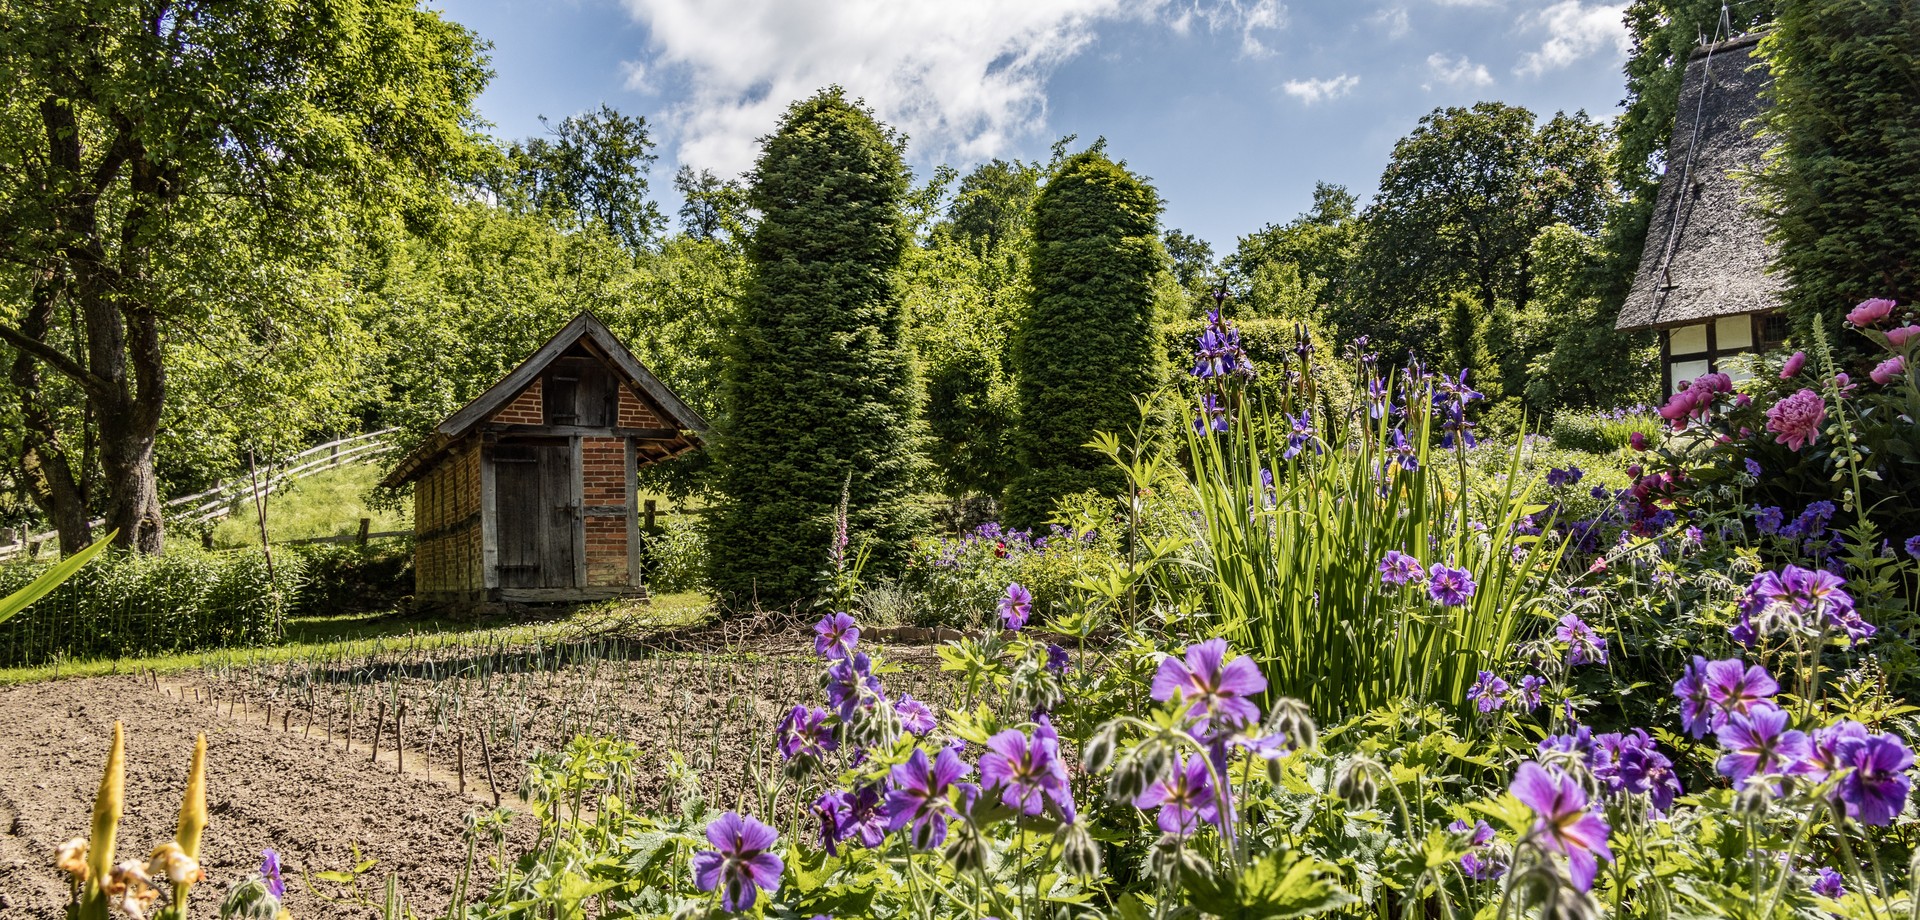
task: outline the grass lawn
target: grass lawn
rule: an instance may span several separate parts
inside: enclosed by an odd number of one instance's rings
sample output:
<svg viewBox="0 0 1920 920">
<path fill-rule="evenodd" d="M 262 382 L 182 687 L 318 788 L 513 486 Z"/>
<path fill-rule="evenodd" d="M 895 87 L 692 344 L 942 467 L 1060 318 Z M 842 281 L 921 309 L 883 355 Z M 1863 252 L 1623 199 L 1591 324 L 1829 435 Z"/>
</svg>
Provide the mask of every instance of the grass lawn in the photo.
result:
<svg viewBox="0 0 1920 920">
<path fill-rule="evenodd" d="M 407 530 L 411 527 L 411 507 L 374 507 L 368 503 L 369 493 L 381 478 L 385 467 L 374 464 L 348 464 L 284 486 L 268 497 L 266 514 L 269 536 L 275 541 L 354 534 L 362 517 L 371 518 L 371 532 Z M 259 545 L 259 518 L 252 503 L 246 503 L 227 518 L 217 523 L 212 534 L 216 547 Z"/>
<path fill-rule="evenodd" d="M 190 670 L 218 662 L 238 666 L 294 659 L 368 655 L 390 650 L 434 648 L 465 645 L 528 644 L 599 633 L 640 632 L 697 624 L 711 615 L 710 599 L 698 591 L 656 596 L 650 604 L 599 604 L 570 609 L 557 607 L 551 615 L 498 615 L 476 618 L 409 617 L 386 612 L 324 617 L 297 617 L 288 621 L 286 641 L 280 645 L 237 649 L 216 649 L 140 657 L 0 669 L 0 686 L 57 678 Z"/>
</svg>

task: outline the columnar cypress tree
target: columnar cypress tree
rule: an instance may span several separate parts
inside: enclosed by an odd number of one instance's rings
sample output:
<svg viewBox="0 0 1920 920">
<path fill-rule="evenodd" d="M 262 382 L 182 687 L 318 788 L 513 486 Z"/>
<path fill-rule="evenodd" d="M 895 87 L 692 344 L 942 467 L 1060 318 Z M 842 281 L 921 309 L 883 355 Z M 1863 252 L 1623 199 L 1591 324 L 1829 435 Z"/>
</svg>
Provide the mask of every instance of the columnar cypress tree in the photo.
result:
<svg viewBox="0 0 1920 920">
<path fill-rule="evenodd" d="M 1153 189 L 1095 150 L 1063 159 L 1034 203 L 1029 311 L 1015 344 L 1019 415 L 1014 445 L 1023 471 L 1009 489 L 1005 517 L 1014 526 L 1029 527 L 1046 522 L 1059 498 L 1088 488 L 1117 493 L 1124 485 L 1118 469 L 1084 446 L 1100 431 L 1123 433 L 1139 421 L 1135 398 L 1151 393 L 1164 377 L 1155 326 L 1152 277 L 1163 266 L 1156 228 L 1161 202 Z"/>
<path fill-rule="evenodd" d="M 897 269 L 909 238 L 900 204 L 909 186 L 898 137 L 835 87 L 791 105 L 776 133 L 766 140 L 749 191 L 749 203 L 763 215 L 747 247 L 751 270 L 729 347 L 722 388 L 724 412 L 715 448 L 721 501 L 709 529 L 713 582 L 724 601 L 737 608 L 754 602 L 773 610 L 817 595 L 834 540 L 835 509 L 850 476 L 850 532 L 856 546 L 870 540 L 880 570 L 897 565 L 918 524 L 909 492 L 916 473 L 913 424 L 915 386 L 903 336 Z"/>
<path fill-rule="evenodd" d="M 1767 121 L 1780 146 L 1766 178 L 1780 246 L 1778 265 L 1789 283 L 1788 310 L 1804 332 L 1814 315 L 1824 315 L 1830 331 L 1857 301 L 1885 296 L 1907 304 L 1920 298 L 1920 111 L 1920 0 L 1805 0 L 1781 4 L 1774 29 L 1760 47 L 1772 66 L 1773 107 Z"/>
</svg>

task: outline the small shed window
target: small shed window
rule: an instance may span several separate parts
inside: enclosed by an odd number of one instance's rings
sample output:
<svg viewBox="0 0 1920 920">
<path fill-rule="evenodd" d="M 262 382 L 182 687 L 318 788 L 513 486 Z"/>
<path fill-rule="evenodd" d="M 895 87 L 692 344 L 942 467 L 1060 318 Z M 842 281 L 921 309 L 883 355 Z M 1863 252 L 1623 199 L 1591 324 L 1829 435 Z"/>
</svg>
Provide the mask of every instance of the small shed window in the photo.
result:
<svg viewBox="0 0 1920 920">
<path fill-rule="evenodd" d="M 1715 322 L 1716 351 L 1744 350 L 1749 349 L 1753 346 L 1753 322 L 1750 316 L 1719 317 Z"/>
<path fill-rule="evenodd" d="M 1669 332 L 1670 352 L 1675 356 L 1703 354 L 1709 350 L 1706 323 L 1675 328 Z"/>
</svg>

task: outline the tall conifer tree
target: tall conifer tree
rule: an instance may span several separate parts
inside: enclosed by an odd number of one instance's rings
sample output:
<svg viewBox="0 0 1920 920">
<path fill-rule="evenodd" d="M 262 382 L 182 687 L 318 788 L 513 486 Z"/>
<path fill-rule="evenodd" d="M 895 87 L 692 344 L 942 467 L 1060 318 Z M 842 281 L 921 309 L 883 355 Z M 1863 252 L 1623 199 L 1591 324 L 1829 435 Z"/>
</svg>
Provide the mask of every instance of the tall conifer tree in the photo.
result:
<svg viewBox="0 0 1920 920">
<path fill-rule="evenodd" d="M 1022 472 L 1009 489 L 1005 518 L 1014 526 L 1031 527 L 1046 522 L 1060 497 L 1090 489 L 1116 493 L 1123 486 L 1119 471 L 1085 445 L 1099 432 L 1125 433 L 1140 420 L 1135 399 L 1148 394 L 1164 379 L 1154 317 L 1153 277 L 1165 261 L 1156 237 L 1161 201 L 1153 189 L 1096 150 L 1064 158 L 1033 205 L 1029 311 L 1016 343 L 1019 419 L 1015 445 Z"/>
<path fill-rule="evenodd" d="M 710 529 L 713 584 L 730 607 L 783 608 L 818 595 L 836 537 L 835 512 L 846 484 L 853 552 L 865 541 L 873 547 L 872 564 L 883 571 L 898 564 L 918 523 L 910 493 L 916 471 L 913 430 L 915 385 L 904 341 L 897 270 L 909 239 L 901 207 L 909 183 L 898 136 L 875 121 L 870 112 L 835 86 L 790 106 L 777 132 L 766 140 L 749 191 L 749 204 L 762 215 L 747 248 L 751 272 L 731 341 L 722 386 L 723 416 L 715 449 L 722 500 Z"/>
</svg>

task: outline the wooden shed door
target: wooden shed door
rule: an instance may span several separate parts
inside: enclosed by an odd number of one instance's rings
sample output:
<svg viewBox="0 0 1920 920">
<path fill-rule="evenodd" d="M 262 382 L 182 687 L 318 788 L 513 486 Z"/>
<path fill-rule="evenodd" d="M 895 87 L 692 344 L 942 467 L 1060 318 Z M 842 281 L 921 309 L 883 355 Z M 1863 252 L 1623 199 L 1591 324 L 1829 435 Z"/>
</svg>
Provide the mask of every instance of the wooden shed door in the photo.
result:
<svg viewBox="0 0 1920 920">
<path fill-rule="evenodd" d="M 499 579 L 502 588 L 575 588 L 575 543 L 581 520 L 573 496 L 573 460 L 571 446 L 496 445 L 494 452 Z"/>
</svg>

